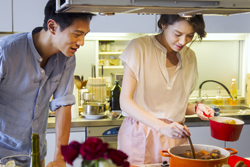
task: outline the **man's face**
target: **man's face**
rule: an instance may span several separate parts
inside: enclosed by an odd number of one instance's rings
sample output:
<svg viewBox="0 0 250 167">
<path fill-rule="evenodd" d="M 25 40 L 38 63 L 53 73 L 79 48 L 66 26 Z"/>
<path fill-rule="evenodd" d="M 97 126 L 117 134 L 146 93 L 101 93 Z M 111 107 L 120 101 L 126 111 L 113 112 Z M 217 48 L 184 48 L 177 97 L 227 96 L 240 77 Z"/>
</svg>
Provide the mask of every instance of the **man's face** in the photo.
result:
<svg viewBox="0 0 250 167">
<path fill-rule="evenodd" d="M 88 19 L 82 20 L 84 19 L 75 19 L 70 26 L 61 31 L 59 26 L 56 30 L 54 44 L 57 48 L 59 50 L 65 55 L 68 57 L 72 57 L 75 53 L 79 47 L 84 45 L 84 42 L 85 36 L 90 30 L 89 25 L 90 27 L 90 20 Z"/>
</svg>

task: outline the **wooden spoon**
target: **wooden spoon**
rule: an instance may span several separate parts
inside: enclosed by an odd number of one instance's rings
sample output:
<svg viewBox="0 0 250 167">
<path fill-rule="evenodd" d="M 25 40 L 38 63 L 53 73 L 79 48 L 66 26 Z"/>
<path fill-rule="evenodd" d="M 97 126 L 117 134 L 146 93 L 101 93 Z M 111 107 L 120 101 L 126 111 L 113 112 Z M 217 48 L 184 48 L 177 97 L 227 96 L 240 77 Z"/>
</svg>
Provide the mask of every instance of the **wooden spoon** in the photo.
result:
<svg viewBox="0 0 250 167">
<path fill-rule="evenodd" d="M 196 159 L 195 152 L 192 142 L 190 136 L 186 136 L 188 135 L 185 136 L 188 138 L 190 145 L 193 156 L 194 159 Z"/>
<path fill-rule="evenodd" d="M 195 152 L 192 142 L 190 136 L 187 136 L 186 134 L 187 139 L 188 138 L 191 149 L 193 156 L 194 159 L 196 159 Z M 184 125 L 181 121 L 180 124 L 184 126 Z"/>
</svg>

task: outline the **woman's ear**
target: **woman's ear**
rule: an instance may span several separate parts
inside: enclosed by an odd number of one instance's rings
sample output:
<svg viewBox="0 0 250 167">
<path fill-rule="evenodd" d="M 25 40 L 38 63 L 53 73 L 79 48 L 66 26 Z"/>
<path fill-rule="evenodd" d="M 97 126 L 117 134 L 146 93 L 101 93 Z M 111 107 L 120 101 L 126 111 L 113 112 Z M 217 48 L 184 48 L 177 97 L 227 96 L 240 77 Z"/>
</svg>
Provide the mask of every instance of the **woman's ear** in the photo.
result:
<svg viewBox="0 0 250 167">
<path fill-rule="evenodd" d="M 167 27 L 163 24 L 161 24 L 162 29 L 165 29 Z"/>
<path fill-rule="evenodd" d="M 55 35 L 56 29 L 58 28 L 58 24 L 52 19 L 49 19 L 47 23 L 48 29 L 51 33 L 51 34 Z"/>
</svg>

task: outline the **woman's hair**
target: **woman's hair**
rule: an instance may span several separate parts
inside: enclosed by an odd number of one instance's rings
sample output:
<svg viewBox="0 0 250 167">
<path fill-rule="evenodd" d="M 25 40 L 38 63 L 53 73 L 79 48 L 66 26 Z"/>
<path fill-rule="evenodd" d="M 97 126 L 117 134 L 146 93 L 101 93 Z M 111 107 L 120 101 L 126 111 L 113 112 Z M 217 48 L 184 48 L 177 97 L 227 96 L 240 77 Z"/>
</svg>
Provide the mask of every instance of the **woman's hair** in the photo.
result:
<svg viewBox="0 0 250 167">
<path fill-rule="evenodd" d="M 167 27 L 168 25 L 172 25 L 176 22 L 180 22 L 178 21 L 184 20 L 188 21 L 191 26 L 192 26 L 194 30 L 197 34 L 198 35 L 198 39 L 201 41 L 203 37 L 205 37 L 207 33 L 206 34 L 205 27 L 205 23 L 202 15 L 194 15 L 193 17 L 189 18 L 182 17 L 178 15 L 171 15 L 166 14 L 162 15 L 161 16 L 158 22 L 158 26 L 160 30 L 163 30 L 162 25 L 165 25 Z"/>
<path fill-rule="evenodd" d="M 89 19 L 91 20 L 93 15 L 94 17 L 95 15 L 96 14 L 86 13 L 56 13 L 55 10 L 56 12 L 55 0 L 49 0 L 46 5 L 44 11 L 45 16 L 44 19 L 43 27 L 45 30 L 46 31 L 48 30 L 47 23 L 49 19 L 53 19 L 57 24 L 59 24 L 61 32 L 62 31 L 66 28 L 70 26 L 75 19 L 84 19 L 84 20 Z M 66 0 L 61 0 L 61 4 L 63 4 L 65 1 Z"/>
</svg>

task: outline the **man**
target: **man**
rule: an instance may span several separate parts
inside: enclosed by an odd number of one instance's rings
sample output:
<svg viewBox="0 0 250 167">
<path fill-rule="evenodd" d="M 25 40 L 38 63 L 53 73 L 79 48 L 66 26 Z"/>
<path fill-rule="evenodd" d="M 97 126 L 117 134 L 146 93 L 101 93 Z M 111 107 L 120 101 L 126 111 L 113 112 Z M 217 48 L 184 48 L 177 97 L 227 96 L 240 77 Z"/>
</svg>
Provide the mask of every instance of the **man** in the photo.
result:
<svg viewBox="0 0 250 167">
<path fill-rule="evenodd" d="M 75 53 L 79 47 L 84 45 L 84 39 L 86 34 L 90 31 L 89 26 L 93 14 L 87 13 L 55 13 L 55 0 L 49 0 L 45 8 L 45 17 L 43 27 L 35 28 L 31 33 L 26 33 L 14 34 L 6 37 L 0 38 L 0 158 L 11 155 L 24 154 L 29 154 L 31 146 L 31 133 L 38 133 L 40 137 L 40 155 L 44 167 L 44 159 L 46 155 L 46 131 L 49 108 L 56 113 L 56 122 L 55 126 L 56 132 L 56 145 L 54 157 L 54 161 L 48 164 L 49 167 L 54 166 L 62 167 L 66 165 L 61 154 L 60 149 L 61 145 L 67 145 L 69 137 L 71 120 L 71 105 L 75 103 L 75 99 L 73 95 L 75 62 Z M 49 100 L 53 94 L 53 99 L 49 104 Z"/>
</svg>

